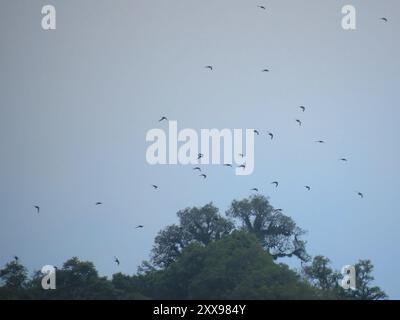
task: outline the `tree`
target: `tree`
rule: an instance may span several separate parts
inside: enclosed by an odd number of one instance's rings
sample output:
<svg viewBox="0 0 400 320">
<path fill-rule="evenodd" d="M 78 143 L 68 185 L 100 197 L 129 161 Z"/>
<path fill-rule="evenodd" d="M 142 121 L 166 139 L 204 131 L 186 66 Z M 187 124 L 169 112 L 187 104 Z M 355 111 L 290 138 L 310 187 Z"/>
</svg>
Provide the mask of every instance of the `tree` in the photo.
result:
<svg viewBox="0 0 400 320">
<path fill-rule="evenodd" d="M 12 261 L 7 263 L 5 267 L 0 270 L 0 281 L 3 285 L 3 287 L 13 289 L 23 289 L 26 284 L 27 279 L 28 275 L 27 269 L 23 266 L 17 261 Z"/>
<path fill-rule="evenodd" d="M 118 299 L 129 300 L 145 300 L 150 299 L 139 292 L 139 287 L 136 280 L 138 278 L 135 276 L 128 276 L 121 273 L 118 273 L 113 275 L 111 282 L 116 291 L 118 295 Z"/>
<path fill-rule="evenodd" d="M 306 242 L 299 238 L 306 233 L 290 218 L 285 215 L 279 210 L 275 210 L 264 196 L 258 195 L 240 201 L 234 200 L 230 208 L 227 212 L 227 216 L 238 220 L 242 223 L 242 228 L 254 234 L 259 240 L 262 245 L 273 258 L 290 257 L 295 256 L 303 261 L 308 261 L 310 258 L 305 249 Z"/>
<path fill-rule="evenodd" d="M 233 223 L 220 215 L 217 208 L 211 203 L 199 208 L 195 207 L 182 210 L 177 213 L 179 220 L 179 225 L 171 225 L 160 231 L 155 240 L 155 244 L 152 251 L 152 261 L 155 266 L 160 267 L 166 267 L 179 257 L 183 249 L 192 243 L 196 243 L 207 246 L 210 242 L 218 240 L 232 231 L 234 227 Z"/>
<path fill-rule="evenodd" d="M 330 260 L 322 255 L 317 255 L 319 256 L 314 257 L 310 265 L 305 265 L 302 270 L 304 276 L 306 280 L 316 288 L 318 289 L 318 292 L 321 298 L 328 299 L 334 299 L 338 296 L 339 292 L 338 293 L 339 287 L 338 282 L 340 278 L 340 274 L 332 269 L 330 266 Z"/>
<path fill-rule="evenodd" d="M 157 234 L 152 252 L 151 262 L 145 261 L 138 269 L 137 274 L 130 276 L 120 273 L 114 274 L 111 280 L 100 276 L 92 262 L 82 261 L 75 257 L 65 262 L 61 269 L 56 269 L 56 290 L 43 290 L 41 285 L 43 275 L 39 270 L 29 280 L 26 268 L 18 263 L 18 259 L 7 264 L 0 272 L 0 299 L 65 299 L 69 300 L 126 299 L 320 299 L 351 299 L 378 300 L 387 298 L 385 292 L 373 284 L 373 264 L 368 260 L 361 260 L 355 265 L 357 291 L 345 290 L 338 284 L 343 276 L 331 267 L 330 259 L 318 255 L 308 264 L 303 264 L 310 259 L 305 249 L 306 242 L 300 239 L 305 232 L 289 217 L 272 207 L 267 198 L 260 196 L 253 196 L 247 199 L 232 202 L 225 218 L 220 215 L 218 209 L 211 203 L 201 207 L 187 208 L 178 212 L 179 223 L 168 226 Z M 278 257 L 299 257 L 302 262 L 302 274 L 297 273 L 284 264 L 275 262 Z M 235 227 L 234 220 L 241 222 L 241 227 Z"/>
<path fill-rule="evenodd" d="M 359 260 L 357 264 L 355 264 L 356 276 L 356 286 L 357 290 L 353 291 L 346 291 L 343 295 L 344 298 L 347 298 L 361 300 L 380 300 L 385 299 L 389 296 L 377 286 L 372 286 L 374 279 L 372 274 L 374 267 L 370 260 Z"/>
<path fill-rule="evenodd" d="M 107 299 L 117 299 L 118 295 L 111 282 L 105 277 L 100 277 L 92 262 L 81 261 L 75 257 L 67 261 L 66 261 L 61 269 L 57 269 L 56 276 L 56 290 L 43 290 L 41 287 L 41 280 L 43 276 L 40 272 L 37 272 L 32 281 L 31 289 L 35 299 L 49 299 L 84 300 Z"/>
<path fill-rule="evenodd" d="M 310 266 L 303 266 L 303 273 L 305 277 L 315 288 L 319 289 L 319 292 L 322 298 L 333 299 L 343 299 L 366 300 L 377 300 L 386 299 L 387 297 L 386 293 L 376 286 L 371 286 L 374 279 L 372 275 L 373 270 L 373 266 L 370 260 L 361 260 L 355 265 L 356 277 L 356 290 L 345 290 L 339 285 L 339 281 L 343 278 L 339 271 L 333 270 L 330 266 L 330 260 L 322 256 L 315 256 Z"/>
<path fill-rule="evenodd" d="M 255 235 L 245 231 L 234 231 L 233 233 L 205 246 L 197 242 L 191 244 L 184 249 L 177 260 L 164 269 L 150 272 L 147 278 L 148 285 L 146 294 L 156 299 L 311 299 L 316 297 L 314 289 L 300 278 L 297 274 L 286 266 L 274 263 L 272 257 L 263 249 Z"/>
<path fill-rule="evenodd" d="M 0 300 L 9 299 L 28 299 L 26 290 L 28 275 L 27 269 L 23 266 L 17 261 L 12 261 L 7 263 L 3 269 L 0 269 Z"/>
</svg>

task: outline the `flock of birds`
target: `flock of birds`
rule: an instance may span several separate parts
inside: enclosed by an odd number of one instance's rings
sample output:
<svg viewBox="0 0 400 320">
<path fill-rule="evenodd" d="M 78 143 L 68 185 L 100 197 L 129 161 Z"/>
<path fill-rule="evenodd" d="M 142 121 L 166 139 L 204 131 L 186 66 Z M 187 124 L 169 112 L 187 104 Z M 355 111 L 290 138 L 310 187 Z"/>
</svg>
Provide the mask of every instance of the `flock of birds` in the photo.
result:
<svg viewBox="0 0 400 320">
<path fill-rule="evenodd" d="M 195 166 L 192 170 L 199 172 L 199 176 L 204 179 L 208 178 L 206 174 L 202 172 L 202 170 L 199 166 Z M 274 139 L 274 133 L 267 131 L 267 135 L 271 141 Z M 344 163 L 348 162 L 348 158 L 342 157 L 337 160 Z M 162 116 L 159 120 L 159 122 L 168 121 L 168 119 L 166 116 Z M 279 181 L 274 181 L 270 183 L 277 188 L 279 187 Z M 357 191 L 355 191 L 360 198 L 364 198 L 364 193 Z M 237 166 L 237 168 L 246 169 L 246 164 L 244 163 Z M 197 156 L 197 160 L 199 160 L 205 156 L 201 152 Z M 299 107 L 303 113 L 307 111 L 305 106 L 299 106 Z M 302 126 L 302 121 L 299 119 L 295 119 L 296 123 L 300 126 Z M 305 185 L 304 187 L 308 192 L 312 189 L 310 185 Z M 233 165 L 229 163 L 226 163 L 222 166 L 233 168 Z M 315 143 L 325 144 L 325 140 L 316 140 Z M 255 129 L 253 133 L 260 137 L 260 131 Z M 207 64 L 206 68 L 210 70 L 214 70 L 213 66 Z M 152 186 L 155 190 L 160 189 L 158 185 L 153 184 Z M 259 188 L 253 188 L 249 191 L 259 192 Z M 237 154 L 242 158 L 246 156 L 241 153 Z"/>
<path fill-rule="evenodd" d="M 194 167 L 193 170 L 200 172 L 199 176 L 206 180 L 207 176 L 204 172 L 203 174 L 200 167 Z M 214 71 L 214 65 L 207 65 L 204 67 L 210 71 Z M 168 121 L 168 119 L 166 116 L 162 116 L 159 120 L 159 122 Z M 272 140 L 274 139 L 274 134 L 271 132 L 267 132 L 268 137 Z M 364 194 L 359 191 L 355 191 L 360 198 L 364 198 Z M 300 119 L 295 119 L 296 123 L 301 127 L 303 124 Z M 382 17 L 378 19 L 386 23 L 389 21 L 386 17 Z M 258 5 L 257 7 L 262 10 L 267 10 L 266 6 L 262 5 Z M 274 180 L 271 184 L 278 188 L 279 182 Z M 311 191 L 311 186 L 305 184 L 304 188 L 308 191 Z M 240 165 L 239 164 L 238 168 L 246 169 L 246 164 L 244 163 Z M 299 106 L 303 113 L 306 112 L 306 107 L 302 105 L 303 106 Z M 321 144 L 325 144 L 325 140 L 318 140 L 314 142 Z M 340 158 L 339 161 L 344 162 L 348 162 L 348 158 Z M 200 160 L 204 155 L 199 152 L 197 160 Z M 253 188 L 249 191 L 259 192 L 259 188 Z M 261 133 L 257 130 L 254 130 L 254 132 L 258 137 Z M 228 163 L 223 165 L 226 167 L 233 167 L 233 165 Z M 266 68 L 261 70 L 263 72 L 269 72 L 271 70 Z M 152 185 L 154 189 L 160 188 L 156 185 Z M 240 157 L 244 158 L 245 154 L 239 154 Z M 278 209 L 275 211 L 282 211 L 282 209 Z"/>
<path fill-rule="evenodd" d="M 193 168 L 194 171 L 199 172 L 199 177 L 206 179 L 208 174 L 203 173 L 201 168 L 197 166 Z M 271 141 L 276 136 L 271 132 L 267 131 L 267 135 Z M 214 71 L 214 65 L 207 65 L 204 67 L 210 71 Z M 168 119 L 166 116 L 162 116 L 159 120 L 159 122 L 168 121 Z M 279 181 L 274 181 L 270 183 L 277 188 L 279 187 Z M 354 192 L 361 198 L 364 198 L 364 193 L 357 191 Z M 37 214 L 39 214 L 41 209 L 39 205 L 34 205 Z M 295 119 L 295 122 L 301 127 L 303 124 L 300 119 Z M 121 261 L 116 257 L 114 257 L 114 262 L 119 266 Z M 388 21 L 387 17 L 383 17 L 379 19 L 385 23 L 389 22 Z M 299 107 L 303 113 L 306 112 L 306 107 L 302 105 Z M 266 6 L 260 5 L 257 7 L 261 10 L 267 10 Z M 311 191 L 311 186 L 305 184 L 304 188 L 308 191 Z M 199 153 L 196 160 L 199 160 L 205 156 L 203 154 Z M 244 163 L 240 165 L 239 164 L 238 168 L 246 169 L 246 164 Z M 325 144 L 325 140 L 318 140 L 314 142 L 321 144 Z M 154 184 L 150 186 L 155 190 L 159 189 L 158 185 Z M 339 161 L 344 162 L 348 162 L 348 158 L 340 158 Z M 233 168 L 233 164 L 227 163 L 222 166 L 229 167 Z M 139 229 L 144 228 L 144 225 L 137 225 L 134 229 Z M 260 131 L 254 129 L 254 133 L 258 136 L 260 135 Z M 259 192 L 259 188 L 253 188 L 249 191 Z M 265 68 L 260 71 L 265 72 L 270 72 L 270 69 Z M 96 202 L 94 206 L 98 206 L 102 205 L 102 202 Z M 17 263 L 20 259 L 16 256 L 14 256 L 14 259 Z M 240 157 L 244 158 L 245 154 L 239 154 Z M 275 211 L 283 211 L 283 209 L 275 209 Z"/>
</svg>

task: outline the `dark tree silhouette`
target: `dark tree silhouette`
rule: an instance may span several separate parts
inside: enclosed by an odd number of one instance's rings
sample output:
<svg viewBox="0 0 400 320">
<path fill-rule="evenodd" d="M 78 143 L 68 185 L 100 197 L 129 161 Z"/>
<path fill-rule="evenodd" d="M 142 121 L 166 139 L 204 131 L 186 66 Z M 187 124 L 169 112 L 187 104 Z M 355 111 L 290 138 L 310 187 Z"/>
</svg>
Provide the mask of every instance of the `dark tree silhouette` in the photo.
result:
<svg viewBox="0 0 400 320">
<path fill-rule="evenodd" d="M 279 210 L 275 210 L 266 197 L 259 195 L 255 195 L 240 201 L 234 200 L 230 208 L 227 212 L 227 216 L 239 220 L 243 228 L 256 235 L 259 240 L 267 251 L 275 259 L 285 257 L 290 257 L 295 256 L 303 261 L 308 261 L 310 258 L 305 249 L 306 242 L 300 239 L 306 232 L 295 224 L 296 223 L 289 217 L 285 215 Z"/>
<path fill-rule="evenodd" d="M 376 286 L 372 286 L 372 282 L 374 281 L 374 277 L 372 276 L 373 268 L 371 261 L 367 260 L 361 260 L 355 265 L 356 275 L 356 290 L 344 290 L 339 284 L 339 282 L 343 277 L 340 272 L 332 269 L 330 265 L 331 263 L 329 259 L 320 255 L 314 257 L 310 265 L 303 266 L 303 274 L 307 281 L 312 284 L 315 288 L 319 289 L 320 298 L 333 299 L 373 300 L 379 300 L 386 299 L 387 297 L 386 293 Z"/>
<path fill-rule="evenodd" d="M 155 244 L 152 251 L 152 261 L 155 266 L 159 267 L 163 267 L 167 266 L 174 261 L 180 254 L 183 248 L 191 243 L 195 242 L 206 245 L 213 241 L 219 240 L 225 235 L 229 234 L 233 230 L 234 226 L 232 222 L 218 214 L 218 209 L 211 203 L 199 208 L 189 208 L 182 210 L 177 213 L 179 220 L 179 225 L 171 225 L 160 231 L 155 240 Z"/>
<path fill-rule="evenodd" d="M 255 195 L 240 201 L 233 201 L 227 213 L 228 219 L 221 216 L 217 208 L 211 203 L 199 208 L 188 208 L 178 212 L 179 224 L 168 226 L 157 235 L 150 262 L 145 261 L 134 276 L 130 276 L 120 273 L 114 274 L 111 280 L 99 275 L 93 263 L 73 258 L 65 262 L 56 273 L 56 290 L 43 290 L 41 284 L 43 276 L 38 270 L 30 279 L 26 268 L 19 263 L 19 259 L 15 259 L 5 265 L 0 271 L 0 299 L 63 299 L 72 300 L 123 299 L 336 299 L 377 300 L 386 299 L 387 295 L 378 287 L 373 285 L 373 264 L 368 260 L 361 260 L 355 265 L 357 291 L 345 290 L 338 284 L 343 276 L 331 267 L 329 259 L 318 255 L 309 264 L 303 263 L 310 258 L 305 249 L 305 242 L 299 238 L 305 233 L 291 218 L 283 214 L 283 209 L 274 209 L 265 196 Z M 299 274 L 284 264 L 273 261 L 280 257 L 299 257 L 302 261 L 302 272 Z M 240 222 L 235 228 L 234 220 Z"/>
</svg>

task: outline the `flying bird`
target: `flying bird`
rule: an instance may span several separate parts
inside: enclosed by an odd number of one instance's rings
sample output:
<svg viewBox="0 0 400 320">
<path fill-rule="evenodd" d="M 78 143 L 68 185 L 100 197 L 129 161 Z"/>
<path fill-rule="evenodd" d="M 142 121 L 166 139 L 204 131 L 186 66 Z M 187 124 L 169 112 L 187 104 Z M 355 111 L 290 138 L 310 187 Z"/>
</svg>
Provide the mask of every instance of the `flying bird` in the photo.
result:
<svg viewBox="0 0 400 320">
<path fill-rule="evenodd" d="M 262 72 L 269 72 L 271 70 L 267 69 L 263 69 Z"/>
<path fill-rule="evenodd" d="M 138 225 L 138 227 L 137 225 L 135 229 L 141 228 L 145 227 L 142 225 Z"/>
<path fill-rule="evenodd" d="M 201 168 L 200 167 L 196 167 L 192 169 L 195 171 L 196 171 L 196 170 L 200 172 L 201 172 Z"/>
<path fill-rule="evenodd" d="M 274 184 L 276 188 L 279 186 L 279 182 L 275 181 L 270 184 Z"/>
<path fill-rule="evenodd" d="M 338 159 L 343 162 L 347 162 L 349 160 L 346 158 L 340 158 L 342 159 Z"/>
<path fill-rule="evenodd" d="M 384 17 L 380 18 L 380 20 L 384 21 L 386 24 L 388 21 L 388 19 Z"/>
<path fill-rule="evenodd" d="M 224 164 L 225 167 L 232 167 L 232 164 Z"/>
<path fill-rule="evenodd" d="M 120 263 L 120 262 L 118 258 L 116 257 L 114 257 L 114 261 L 119 267 Z"/>
<path fill-rule="evenodd" d="M 270 132 L 268 134 L 270 137 L 272 141 L 274 137 L 274 134 Z"/>
<path fill-rule="evenodd" d="M 303 112 L 305 112 L 306 108 L 303 106 L 298 107 L 301 109 L 302 109 Z"/>
<path fill-rule="evenodd" d="M 102 205 L 102 202 L 96 202 L 95 205 L 98 206 L 98 205 Z"/>
<path fill-rule="evenodd" d="M 261 5 L 260 5 L 257 7 L 263 10 L 266 10 L 266 7 Z"/>
<path fill-rule="evenodd" d="M 209 71 L 213 71 L 213 66 L 209 65 L 207 66 L 205 66 L 205 68 L 211 70 Z"/>
<path fill-rule="evenodd" d="M 152 186 L 155 190 L 159 188 L 158 186 L 153 184 Z"/>
<path fill-rule="evenodd" d="M 18 256 L 14 256 L 14 259 L 17 264 L 19 260 L 19 257 Z"/>
<path fill-rule="evenodd" d="M 168 120 L 167 117 L 164 116 L 160 118 L 159 122 L 161 122 L 165 120 L 167 121 Z"/>
<path fill-rule="evenodd" d="M 259 189 L 258 188 L 255 188 L 251 189 L 251 191 L 259 192 Z"/>
<path fill-rule="evenodd" d="M 359 197 L 364 198 L 364 194 L 360 192 L 357 192 L 358 196 L 361 196 Z"/>
<path fill-rule="evenodd" d="M 311 187 L 309 186 L 304 186 L 309 192 L 311 189 Z"/>
<path fill-rule="evenodd" d="M 321 140 L 319 140 L 314 142 L 318 143 L 322 144 L 326 142 L 322 140 Z"/>
<path fill-rule="evenodd" d="M 302 126 L 302 124 L 301 120 L 297 119 L 296 118 L 296 122 L 300 125 L 298 126 Z"/>
<path fill-rule="evenodd" d="M 40 207 L 36 205 L 33 207 L 36 208 L 37 213 L 40 213 Z"/>
<path fill-rule="evenodd" d="M 206 180 L 207 176 L 206 174 L 202 174 L 198 176 L 203 177 L 204 180 L 205 178 Z"/>
<path fill-rule="evenodd" d="M 244 170 L 246 167 L 246 165 L 244 164 L 241 165 L 237 167 L 240 168 L 242 168 Z"/>
<path fill-rule="evenodd" d="M 254 132 L 256 135 L 260 135 L 259 131 L 258 130 L 254 130 Z"/>
<path fill-rule="evenodd" d="M 199 152 L 197 159 L 198 160 L 204 157 L 204 155 L 200 153 Z"/>
</svg>

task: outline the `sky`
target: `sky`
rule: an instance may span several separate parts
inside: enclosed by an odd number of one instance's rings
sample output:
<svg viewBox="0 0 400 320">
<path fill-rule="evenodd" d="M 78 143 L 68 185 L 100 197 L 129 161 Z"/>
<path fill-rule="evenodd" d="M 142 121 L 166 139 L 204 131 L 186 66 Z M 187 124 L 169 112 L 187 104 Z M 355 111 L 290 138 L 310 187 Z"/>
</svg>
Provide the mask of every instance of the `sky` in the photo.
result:
<svg viewBox="0 0 400 320">
<path fill-rule="evenodd" d="M 243 199 L 251 194 L 250 189 L 255 187 L 307 231 L 308 250 L 311 255 L 322 254 L 329 257 L 336 269 L 363 259 L 372 259 L 376 281 L 392 298 L 400 299 L 400 279 L 398 275 L 400 259 L 400 201 L 399 85 L 400 73 L 398 32 L 400 28 L 400 3 L 396 0 L 278 0 L 271 1 L 217 0 L 124 0 L 48 1 L 9 0 L 0 2 L 0 267 L 16 256 L 32 271 L 49 264 L 58 266 L 73 256 L 94 262 L 100 274 L 109 276 L 119 271 L 133 275 L 142 261 L 148 259 L 157 231 L 177 221 L 176 211 L 213 202 L 224 214 L 233 199 Z M 262 134 L 255 139 L 255 169 L 251 176 L 236 176 L 233 170 L 219 166 L 202 166 L 208 177 L 204 181 L 188 166 L 177 165 L 151 166 L 146 162 L 146 133 L 153 128 L 168 128 L 158 121 L 162 115 L 177 121 L 179 129 L 257 128 Z M 341 27 L 342 7 L 349 4 L 357 9 L 357 30 L 347 31 Z M 57 30 L 45 31 L 41 28 L 42 5 L 55 5 Z M 267 140 L 267 130 L 275 134 L 274 141 Z M 299 128 L 294 119 L 301 119 L 304 125 Z M 35 213 L 34 204 L 41 207 L 40 215 Z M 300 264 L 290 259 L 289 264 L 295 268 Z M 270 184 L 276 180 L 280 182 L 279 189 Z M 350 159 L 346 164 L 337 160 L 343 157 Z M 214 71 L 205 70 L 205 65 L 213 65 Z M 315 144 L 315 140 L 326 140 L 324 145 Z M 381 22 L 380 17 L 388 17 L 388 23 Z M 152 190 L 151 184 L 159 185 L 159 190 Z M 357 196 L 358 190 L 364 194 L 364 200 Z M 115 266 L 114 255 L 122 264 Z M 304 114 L 299 108 L 300 104 L 306 106 Z M 265 5 L 268 10 L 261 10 L 257 5 Z M 134 229 L 139 224 L 145 225 L 143 229 Z M 303 185 L 311 185 L 311 193 Z"/>
</svg>

